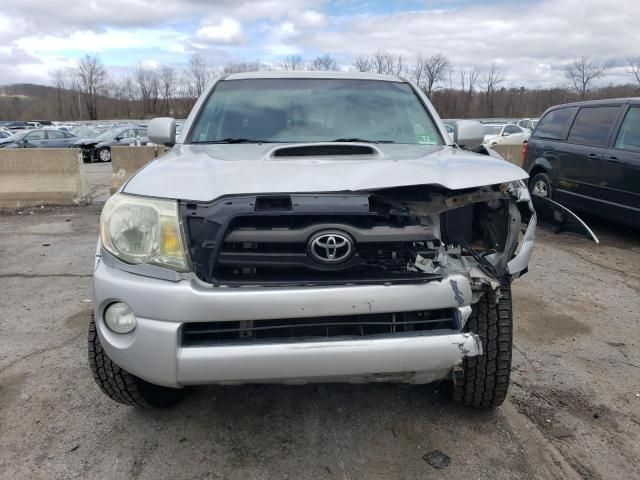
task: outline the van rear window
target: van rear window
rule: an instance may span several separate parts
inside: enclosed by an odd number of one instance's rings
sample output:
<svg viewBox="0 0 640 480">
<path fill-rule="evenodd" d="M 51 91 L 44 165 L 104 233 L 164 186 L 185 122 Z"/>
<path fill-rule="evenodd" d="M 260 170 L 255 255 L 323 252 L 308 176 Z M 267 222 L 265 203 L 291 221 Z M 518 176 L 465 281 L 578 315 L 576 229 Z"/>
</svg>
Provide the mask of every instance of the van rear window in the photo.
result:
<svg viewBox="0 0 640 480">
<path fill-rule="evenodd" d="M 564 108 L 559 108 L 551 111 L 540 120 L 535 132 L 535 137 L 542 138 L 546 138 L 558 140 L 562 140 L 566 139 L 570 125 L 570 122 L 577 108 L 578 107 L 566 107 Z"/>
</svg>

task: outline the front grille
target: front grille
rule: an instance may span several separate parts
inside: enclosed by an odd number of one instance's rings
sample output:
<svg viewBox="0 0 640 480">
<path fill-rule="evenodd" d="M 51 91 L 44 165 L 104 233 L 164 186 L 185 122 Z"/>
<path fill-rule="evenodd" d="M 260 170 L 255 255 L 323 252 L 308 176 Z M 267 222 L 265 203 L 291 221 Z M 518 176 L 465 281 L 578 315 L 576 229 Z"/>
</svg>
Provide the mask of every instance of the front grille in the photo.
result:
<svg viewBox="0 0 640 480">
<path fill-rule="evenodd" d="M 316 341 L 329 339 L 408 335 L 424 332 L 447 331 L 456 331 L 460 328 L 456 311 L 451 309 L 425 311 L 322 317 L 269 320 L 193 323 L 185 323 L 182 328 L 182 346 L 187 347 L 245 343 L 264 343 Z"/>
<path fill-rule="evenodd" d="M 388 203 L 371 194 L 331 195 L 294 195 L 248 196 L 226 199 L 211 205 L 184 204 L 182 208 L 192 263 L 197 276 L 207 283 L 232 286 L 259 285 L 265 286 L 424 282 L 440 279 L 441 274 L 421 272 L 412 267 L 417 255 L 434 260 L 441 241 L 435 237 L 433 226 L 409 213 L 402 205 Z M 348 238 L 352 247 L 348 256 L 339 262 L 326 262 L 311 253 L 311 239 L 324 232 L 333 232 Z"/>
<path fill-rule="evenodd" d="M 324 218 L 317 216 L 299 216 L 288 220 L 287 226 L 277 226 L 279 222 L 273 219 L 269 221 L 269 227 L 261 226 L 257 218 L 249 217 L 240 218 L 230 226 L 219 251 L 216 266 L 216 278 L 226 282 L 272 283 L 277 284 L 281 282 L 305 284 L 310 283 L 363 283 L 388 280 L 424 281 L 433 280 L 433 276 L 409 270 L 409 264 L 419 250 L 423 257 L 434 258 L 436 254 L 433 241 L 425 241 L 431 232 L 418 224 L 403 227 L 384 225 L 365 225 L 357 219 L 341 217 Z M 320 262 L 310 254 L 309 239 L 321 232 L 334 232 L 343 233 L 353 239 L 353 255 L 342 263 L 329 264 Z"/>
</svg>

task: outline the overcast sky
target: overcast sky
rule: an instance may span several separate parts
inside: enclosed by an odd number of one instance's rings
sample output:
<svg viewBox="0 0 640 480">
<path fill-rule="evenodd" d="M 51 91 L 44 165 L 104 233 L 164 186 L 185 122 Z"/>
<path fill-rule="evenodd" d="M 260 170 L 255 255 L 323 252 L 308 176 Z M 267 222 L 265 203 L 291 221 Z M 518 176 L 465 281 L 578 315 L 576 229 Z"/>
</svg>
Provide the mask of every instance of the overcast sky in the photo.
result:
<svg viewBox="0 0 640 480">
<path fill-rule="evenodd" d="M 199 52 L 210 61 L 220 64 L 233 60 L 259 61 L 274 65 L 286 55 L 299 53 L 306 61 L 322 53 L 330 53 L 342 64 L 349 65 L 354 56 L 382 49 L 405 56 L 409 62 L 417 53 L 428 55 L 442 53 L 457 66 L 476 66 L 481 69 L 495 62 L 505 74 L 508 86 L 554 86 L 564 83 L 563 69 L 575 56 L 586 55 L 597 61 L 616 60 L 616 66 L 602 83 L 622 83 L 632 80 L 624 71 L 629 58 L 640 57 L 640 0 L 521 0 L 517 1 L 417 0 L 106 0 L 0 0 L 0 84 L 23 82 L 49 83 L 47 71 L 73 64 L 86 53 L 98 53 L 113 74 L 117 75 L 139 62 L 152 66 L 167 64 L 181 68 L 193 52 Z"/>
</svg>

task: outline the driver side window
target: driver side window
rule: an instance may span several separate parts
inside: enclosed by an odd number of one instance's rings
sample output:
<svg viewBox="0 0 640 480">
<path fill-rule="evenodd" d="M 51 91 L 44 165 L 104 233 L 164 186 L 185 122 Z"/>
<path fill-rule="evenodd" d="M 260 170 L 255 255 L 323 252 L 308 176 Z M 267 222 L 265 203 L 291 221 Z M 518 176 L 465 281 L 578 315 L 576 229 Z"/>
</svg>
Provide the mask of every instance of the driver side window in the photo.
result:
<svg viewBox="0 0 640 480">
<path fill-rule="evenodd" d="M 53 130 L 49 130 L 48 133 L 48 138 L 51 139 L 60 139 L 65 138 L 64 134 L 62 132 Z"/>
<path fill-rule="evenodd" d="M 44 140 L 46 135 L 46 132 L 41 130 L 42 131 L 38 131 L 32 132 L 30 133 L 25 136 L 25 140 L 29 141 L 33 141 Z"/>
</svg>

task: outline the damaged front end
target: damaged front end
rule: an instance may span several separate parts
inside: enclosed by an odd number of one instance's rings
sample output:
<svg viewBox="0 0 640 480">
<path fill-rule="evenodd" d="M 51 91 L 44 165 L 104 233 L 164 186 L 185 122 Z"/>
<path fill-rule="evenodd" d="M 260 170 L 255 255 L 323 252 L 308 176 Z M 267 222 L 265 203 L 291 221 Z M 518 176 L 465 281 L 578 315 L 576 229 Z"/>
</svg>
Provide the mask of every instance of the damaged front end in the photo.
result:
<svg viewBox="0 0 640 480">
<path fill-rule="evenodd" d="M 228 197 L 209 204 L 182 202 L 181 207 L 194 272 L 204 283 L 221 286 L 291 286 L 417 283 L 441 280 L 453 274 L 461 274 L 468 278 L 475 292 L 495 288 L 526 271 L 535 232 L 535 215 L 525 183 L 516 181 L 511 183 L 454 191 L 435 186 L 407 186 L 344 194 L 326 194 L 254 195 Z"/>
</svg>

